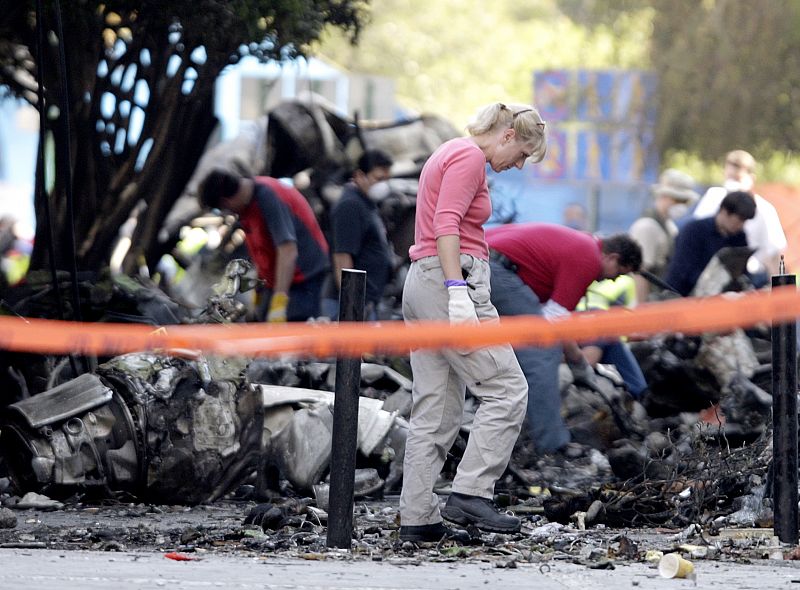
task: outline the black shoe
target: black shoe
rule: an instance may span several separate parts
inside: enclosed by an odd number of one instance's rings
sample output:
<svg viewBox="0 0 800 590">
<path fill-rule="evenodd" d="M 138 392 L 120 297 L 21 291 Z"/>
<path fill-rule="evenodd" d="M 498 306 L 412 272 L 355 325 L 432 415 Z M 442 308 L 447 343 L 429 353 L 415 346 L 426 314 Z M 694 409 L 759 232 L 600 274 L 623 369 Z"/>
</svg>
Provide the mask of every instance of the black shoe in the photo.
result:
<svg viewBox="0 0 800 590">
<path fill-rule="evenodd" d="M 498 509 L 492 500 L 476 496 L 454 493 L 450 495 L 442 512 L 444 518 L 463 526 L 473 525 L 482 530 L 490 532 L 507 533 L 515 533 L 520 531 L 521 521 L 518 517 L 502 512 Z"/>
<path fill-rule="evenodd" d="M 443 538 L 464 543 L 470 542 L 471 537 L 467 531 L 452 528 L 440 523 L 425 525 L 400 526 L 399 537 L 401 541 L 422 542 L 440 542 Z"/>
</svg>

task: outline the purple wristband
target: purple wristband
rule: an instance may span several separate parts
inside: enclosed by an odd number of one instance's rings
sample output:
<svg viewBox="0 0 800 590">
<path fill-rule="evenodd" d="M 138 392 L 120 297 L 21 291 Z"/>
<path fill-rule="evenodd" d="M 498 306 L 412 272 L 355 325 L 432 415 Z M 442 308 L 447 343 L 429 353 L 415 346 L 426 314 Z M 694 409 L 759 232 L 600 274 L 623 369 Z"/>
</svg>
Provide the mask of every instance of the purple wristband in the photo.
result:
<svg viewBox="0 0 800 590">
<path fill-rule="evenodd" d="M 467 286 L 467 282 L 464 280 L 445 280 L 444 283 L 447 288 L 451 287 L 460 286 Z"/>
</svg>

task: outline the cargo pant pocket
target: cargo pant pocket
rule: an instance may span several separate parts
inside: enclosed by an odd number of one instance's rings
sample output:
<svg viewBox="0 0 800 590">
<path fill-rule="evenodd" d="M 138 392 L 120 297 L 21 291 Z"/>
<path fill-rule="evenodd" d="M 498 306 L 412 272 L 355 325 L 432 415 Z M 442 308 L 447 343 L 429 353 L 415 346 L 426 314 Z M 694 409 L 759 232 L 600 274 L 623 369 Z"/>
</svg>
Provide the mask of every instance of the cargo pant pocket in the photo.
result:
<svg viewBox="0 0 800 590">
<path fill-rule="evenodd" d="M 459 372 L 463 380 L 469 385 L 479 385 L 507 373 L 515 367 L 516 363 L 513 352 L 510 347 L 500 346 L 494 346 L 468 351 L 456 351 Z"/>
</svg>

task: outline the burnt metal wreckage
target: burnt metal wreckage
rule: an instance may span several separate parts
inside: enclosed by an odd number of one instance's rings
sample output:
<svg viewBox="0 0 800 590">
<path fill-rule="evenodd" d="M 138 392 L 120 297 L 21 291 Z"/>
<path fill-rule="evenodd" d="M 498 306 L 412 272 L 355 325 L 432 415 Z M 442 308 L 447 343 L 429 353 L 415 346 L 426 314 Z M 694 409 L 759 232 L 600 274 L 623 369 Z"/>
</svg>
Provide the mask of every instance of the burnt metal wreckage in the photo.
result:
<svg viewBox="0 0 800 590">
<path fill-rule="evenodd" d="M 149 499 L 190 503 L 215 500 L 251 472 L 254 453 L 270 472 L 269 464 L 282 464 L 282 471 L 298 475 L 293 484 L 299 489 L 310 489 L 318 469 L 304 470 L 297 465 L 322 463 L 315 457 L 300 457 L 295 460 L 265 459 L 264 447 L 270 448 L 273 434 L 288 446 L 303 447 L 296 439 L 303 431 L 286 418 L 276 423 L 288 431 L 277 433 L 275 420 L 263 420 L 262 393 L 247 376 L 248 363 L 145 353 L 100 360 L 4 353 L 0 357 L 3 413 L 2 442 L 7 470 L 20 489 L 45 489 L 59 496 L 70 489 L 121 490 Z M 397 124 L 384 125 L 345 120 L 313 97 L 308 101 L 285 101 L 234 140 L 209 148 L 160 234 L 166 245 L 175 240 L 181 227 L 198 212 L 194 190 L 210 167 L 227 166 L 243 173 L 288 176 L 310 170 L 310 185 L 303 191 L 323 221 L 358 156 L 367 146 L 385 148 L 393 154 L 398 174 L 393 180 L 394 194 L 384 202 L 382 211 L 399 251 L 406 251 L 411 239 L 416 178 L 426 157 L 442 142 L 458 134 L 442 117 L 424 116 Z M 242 320 L 249 311 L 238 291 L 257 285 L 253 272 L 235 258 L 229 231 L 227 243 L 209 256 L 197 256 L 180 288 L 156 288 L 151 282 L 123 276 L 81 275 L 73 286 L 72 276 L 62 272 L 55 289 L 42 274 L 31 273 L 23 287 L 6 296 L 4 302 L 13 314 L 30 317 L 54 317 L 52 294 L 70 287 L 79 294 L 77 302 L 66 302 L 66 315 L 76 318 L 76 304 L 87 321 L 137 322 L 158 325 Z M 330 406 L 327 400 L 299 399 L 274 406 L 291 404 L 299 421 L 309 405 Z M 311 408 L 308 413 L 324 418 L 329 409 Z M 370 407 L 363 415 L 378 415 L 381 407 Z M 224 284 L 215 289 L 210 286 L 222 275 Z M 393 427 L 393 444 L 403 446 Z M 399 479 L 396 465 L 388 481 Z M 259 444 L 263 425 L 270 429 Z M 268 418 L 281 413 L 267 408 Z M 394 423 L 383 414 L 381 424 Z M 295 438 L 286 434 L 294 428 Z"/>
<path fill-rule="evenodd" d="M 186 187 L 165 221 L 160 236 L 165 251 L 169 251 L 180 238 L 180 229 L 191 222 L 201 213 L 196 197 L 199 184 L 213 168 L 224 168 L 240 174 L 292 178 L 315 212 L 323 232 L 329 232 L 329 212 L 338 199 L 360 156 L 366 149 L 380 149 L 390 154 L 393 160 L 390 194 L 379 204 L 379 211 L 387 230 L 387 236 L 394 251 L 399 255 L 397 261 L 398 271 L 413 240 L 415 206 L 419 174 L 425 161 L 442 142 L 461 135 L 444 117 L 429 114 L 389 123 L 345 118 L 320 97 L 310 94 L 306 99 L 281 102 L 260 119 L 244 127 L 235 139 L 210 145 L 200 160 Z"/>
<path fill-rule="evenodd" d="M 123 494 L 156 503 L 193 504 L 218 500 L 251 478 L 257 486 L 272 486 L 277 491 L 281 479 L 288 479 L 296 491 L 322 490 L 331 452 L 332 394 L 332 363 L 266 362 L 252 359 L 205 357 L 192 350 L 124 354 L 103 361 L 90 372 L 67 379 L 68 365 L 64 359 L 55 364 L 49 382 L 58 374 L 63 381 L 39 393 L 21 392 L 19 400 L 4 406 L 0 420 L 0 452 L 8 474 L 19 492 L 42 492 L 61 499 L 79 492 L 100 498 Z M 364 457 L 375 455 L 375 464 L 384 466 L 389 483 L 399 481 L 406 426 L 396 411 L 383 410 L 384 401 L 363 397 L 359 417 L 359 446 Z M 244 307 L 235 298 L 252 284 L 245 277 L 250 264 L 233 259 L 205 309 L 193 315 L 187 310 L 177 313 L 187 322 L 240 318 Z M 410 396 L 410 381 L 387 366 L 364 364 L 365 383 L 379 382 L 398 390 Z M 142 313 L 152 312 L 154 299 L 169 305 L 171 316 L 181 308 L 142 286 L 134 297 L 144 305 Z M 373 467 L 360 473 L 360 493 L 375 493 L 385 482 Z M 113 281 L 112 291 L 130 289 L 130 282 L 123 278 L 120 285 Z M 305 382 L 316 389 L 297 387 Z"/>
<path fill-rule="evenodd" d="M 76 495 L 99 498 L 127 496 L 151 503 L 200 504 L 238 495 L 250 488 L 250 499 L 313 496 L 317 507 L 325 509 L 331 449 L 333 362 L 204 357 L 179 350 L 181 356 L 151 352 L 122 355 L 101 361 L 92 372 L 67 378 L 43 391 L 5 405 L 0 422 L 0 450 L 15 491 L 21 494 L 32 491 L 63 499 Z M 525 511 L 545 515 L 550 522 L 619 526 L 687 526 L 696 522 L 708 527 L 768 525 L 772 517 L 767 467 L 772 452 L 768 441 L 771 400 L 767 378 L 766 334 L 737 332 L 686 339 L 675 335 L 646 341 L 635 348 L 652 390 L 641 403 L 633 399 L 612 367 L 599 368 L 595 390 L 572 384 L 567 370 L 561 375 L 565 419 L 577 444 L 572 456 L 538 456 L 522 436 L 506 474 L 498 484 L 498 498 Z M 405 437 L 411 402 L 411 380 L 406 359 L 397 358 L 362 364 L 357 494 L 378 496 L 399 491 Z M 241 317 L 241 306 L 234 301 L 242 287 L 252 286 L 246 280 L 247 262 L 233 261 L 204 311 L 193 314 L 141 287 L 136 299 L 151 307 L 155 298 L 186 322 L 211 317 Z M 446 492 L 469 431 L 470 413 L 479 402 L 469 395 L 462 432 L 446 464 L 439 490 Z M 731 277 L 722 272 L 724 287 L 730 287 Z"/>
<path fill-rule="evenodd" d="M 273 506 L 249 517 L 251 523 L 276 525 L 296 521 L 296 507 L 326 509 L 331 446 L 335 360 L 208 358 L 186 351 L 143 352 L 102 359 L 80 359 L 3 353 L 0 364 L 0 476 L 12 480 L 3 502 L 13 505 L 23 493 L 36 492 L 59 498 L 133 498 L 153 504 L 203 504 L 227 498 L 272 499 Z M 631 343 L 650 387 L 642 401 L 633 399 L 614 367 L 600 366 L 594 390 L 572 383 L 567 371 L 562 372 L 563 414 L 576 444 L 564 455 L 539 455 L 522 435 L 509 467 L 497 485 L 497 501 L 528 515 L 526 531 L 534 530 L 544 516 L 552 524 L 631 526 L 768 526 L 772 519 L 770 417 L 772 403 L 768 330 L 754 329 L 691 337 L 673 334 Z M 412 236 L 415 177 L 426 156 L 453 131 L 432 118 L 384 128 L 355 127 L 315 104 L 295 102 L 277 108 L 266 123 L 228 146 L 210 149 L 164 231 L 166 241 L 195 213 L 193 189 L 207 167 L 222 162 L 244 172 L 288 176 L 312 169 L 310 189 L 306 193 L 322 219 L 336 196 L 347 161 L 342 155 L 368 146 L 387 148 L 407 169 L 392 181 L 396 194 L 381 206 L 396 252 L 406 252 Z M 156 326 L 185 323 L 242 321 L 249 312 L 240 294 L 256 285 L 249 264 L 220 249 L 210 258 L 199 257 L 174 297 L 147 280 L 120 276 L 78 277 L 83 317 L 90 321 L 135 321 Z M 399 491 L 404 447 L 411 406 L 411 372 L 406 358 L 377 358 L 361 365 L 356 495 L 379 497 Z M 741 271 L 742 253 L 720 252 L 700 278 L 697 295 L 751 289 Z M 34 276 L 6 301 L 15 314 L 48 318 L 50 285 Z M 446 493 L 470 430 L 470 416 L 480 402 L 468 394 L 463 428 L 446 462 L 437 490 Z M 383 317 L 398 317 L 399 292 L 388 290 Z M 402 284 L 404 264 L 398 261 L 395 286 Z M 192 293 L 191 305 L 178 295 Z M 70 286 L 68 277 L 61 277 L 62 289 Z"/>
</svg>

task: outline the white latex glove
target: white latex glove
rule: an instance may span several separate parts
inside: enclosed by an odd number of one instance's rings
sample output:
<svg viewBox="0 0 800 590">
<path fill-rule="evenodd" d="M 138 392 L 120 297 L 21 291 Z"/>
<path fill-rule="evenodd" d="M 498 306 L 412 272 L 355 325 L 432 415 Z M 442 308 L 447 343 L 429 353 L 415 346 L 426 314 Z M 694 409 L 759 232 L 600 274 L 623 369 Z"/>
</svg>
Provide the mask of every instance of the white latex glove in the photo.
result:
<svg viewBox="0 0 800 590">
<path fill-rule="evenodd" d="M 568 316 L 570 315 L 570 311 L 551 299 L 542 306 L 542 314 L 545 319 L 550 320 Z"/>
<path fill-rule="evenodd" d="M 583 356 L 580 361 L 574 363 L 568 362 L 568 366 L 573 376 L 573 382 L 577 385 L 587 386 L 591 387 L 594 383 L 594 379 L 595 373 L 594 369 L 586 359 Z"/>
<path fill-rule="evenodd" d="M 450 286 L 448 290 L 449 301 L 448 306 L 448 313 L 451 324 L 478 324 L 478 319 L 474 305 L 469 295 L 467 286 Z"/>
</svg>

